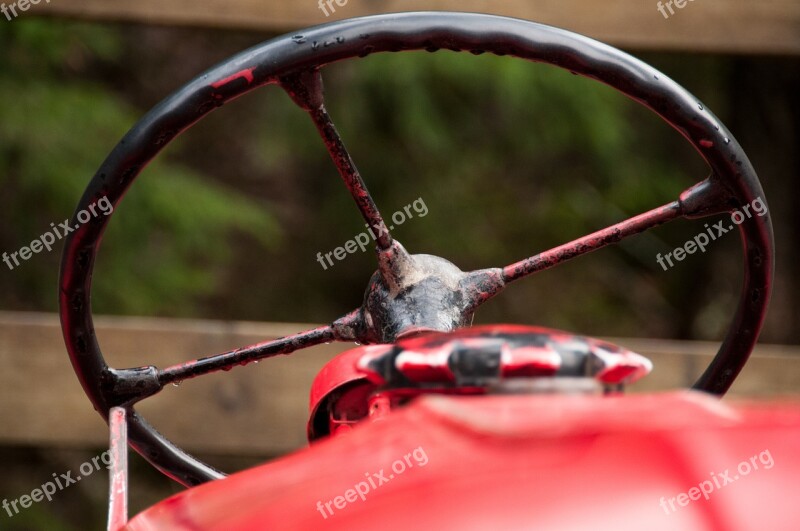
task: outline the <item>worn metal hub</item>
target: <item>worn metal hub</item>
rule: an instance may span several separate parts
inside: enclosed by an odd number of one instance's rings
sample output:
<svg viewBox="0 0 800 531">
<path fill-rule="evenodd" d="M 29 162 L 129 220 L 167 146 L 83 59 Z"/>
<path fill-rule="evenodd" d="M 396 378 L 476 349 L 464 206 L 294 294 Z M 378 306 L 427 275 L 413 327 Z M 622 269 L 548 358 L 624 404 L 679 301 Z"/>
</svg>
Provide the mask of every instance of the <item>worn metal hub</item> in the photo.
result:
<svg viewBox="0 0 800 531">
<path fill-rule="evenodd" d="M 489 269 L 466 273 L 447 260 L 436 256 L 423 254 L 410 255 L 402 245 L 395 240 L 388 249 L 378 251 L 379 268 L 372 276 L 365 294 L 360 316 L 362 326 L 361 337 L 372 343 L 391 343 L 398 339 L 419 333 L 433 331 L 447 332 L 470 325 L 475 310 L 481 302 L 502 290 L 505 284 L 501 268 Z"/>
</svg>

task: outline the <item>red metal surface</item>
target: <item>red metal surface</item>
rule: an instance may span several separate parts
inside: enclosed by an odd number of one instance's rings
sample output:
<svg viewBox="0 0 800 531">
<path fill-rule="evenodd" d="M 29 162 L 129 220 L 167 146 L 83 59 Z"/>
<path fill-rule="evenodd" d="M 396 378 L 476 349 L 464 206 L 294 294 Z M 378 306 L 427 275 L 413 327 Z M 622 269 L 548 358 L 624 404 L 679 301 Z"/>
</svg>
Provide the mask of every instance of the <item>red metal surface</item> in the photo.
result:
<svg viewBox="0 0 800 531">
<path fill-rule="evenodd" d="M 277 530 L 446 529 L 491 530 L 499 529 L 652 531 L 665 530 L 793 530 L 800 521 L 800 506 L 793 499 L 800 473 L 800 404 L 727 405 L 703 393 L 679 393 L 614 397 L 545 395 L 425 397 L 379 422 L 360 425 L 343 436 L 330 438 L 278 461 L 185 491 L 155 506 L 131 520 L 125 529 L 136 531 L 165 530 Z"/>
<path fill-rule="evenodd" d="M 110 440 L 109 450 L 111 459 L 111 464 L 109 468 L 109 506 L 107 527 L 108 531 L 115 531 L 127 524 L 128 512 L 128 464 L 127 413 L 124 408 L 115 407 L 110 410 L 109 420 Z"/>
<path fill-rule="evenodd" d="M 363 346 L 343 352 L 327 363 L 313 380 L 310 396 L 310 415 L 307 430 L 309 441 L 347 429 L 368 418 L 372 420 L 420 395 L 429 393 L 472 395 L 486 393 L 490 385 L 510 380 L 540 377 L 593 377 L 600 385 L 617 386 L 634 382 L 651 371 L 652 363 L 644 357 L 608 342 L 547 328 L 521 325 L 490 325 L 467 328 L 448 333 L 428 332 L 401 340 L 396 344 Z M 495 354 L 496 365 L 487 365 L 488 373 L 480 380 L 462 381 L 459 377 L 461 365 L 455 360 L 464 349 Z"/>
<path fill-rule="evenodd" d="M 244 78 L 248 84 L 253 83 L 254 79 L 253 72 L 255 69 L 255 67 L 251 67 L 233 74 L 225 78 L 218 81 L 212 83 L 211 86 L 216 89 L 223 87 L 229 83 L 241 78 Z"/>
<path fill-rule="evenodd" d="M 496 370 L 497 378 L 504 379 L 549 376 L 592 376 L 602 384 L 626 384 L 634 382 L 652 371 L 652 363 L 642 356 L 608 342 L 549 328 L 520 325 L 486 325 L 462 329 L 448 333 L 434 332 L 398 341 L 396 349 L 386 348 L 361 351 L 363 355 L 358 360 L 358 367 L 374 384 L 386 384 L 382 359 L 394 366 L 395 371 L 408 385 L 422 383 L 428 384 L 439 383 L 458 384 L 455 358 L 459 349 L 472 349 L 479 352 L 482 348 L 499 349 Z M 348 353 L 348 360 L 356 355 Z"/>
<path fill-rule="evenodd" d="M 310 412 L 315 411 L 323 399 L 335 390 L 347 384 L 367 380 L 366 375 L 357 369 L 357 362 L 364 354 L 376 351 L 383 352 L 392 347 L 383 344 L 348 350 L 340 354 L 327 363 L 316 376 L 312 384 L 310 394 Z"/>
<path fill-rule="evenodd" d="M 366 375 L 357 369 L 357 362 L 365 353 L 376 352 L 383 352 L 393 347 L 385 345 L 374 345 L 345 351 L 328 362 L 317 375 L 313 381 L 310 393 L 310 401 L 309 405 L 310 415 L 307 429 L 309 440 L 313 440 L 322 434 L 327 434 L 328 430 L 319 430 L 316 426 L 320 423 L 332 433 L 334 432 L 327 419 L 328 409 L 334 394 L 347 388 L 368 382 Z M 318 412 L 323 417 L 318 419 Z M 370 389 L 374 389 L 374 386 L 370 385 Z"/>
</svg>

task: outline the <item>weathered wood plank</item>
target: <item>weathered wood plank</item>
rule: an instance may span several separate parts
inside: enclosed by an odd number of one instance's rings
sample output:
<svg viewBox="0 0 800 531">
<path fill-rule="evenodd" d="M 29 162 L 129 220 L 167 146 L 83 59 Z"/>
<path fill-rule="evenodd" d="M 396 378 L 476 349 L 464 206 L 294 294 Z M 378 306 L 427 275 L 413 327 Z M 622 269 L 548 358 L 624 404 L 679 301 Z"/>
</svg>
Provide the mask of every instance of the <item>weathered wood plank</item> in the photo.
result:
<svg viewBox="0 0 800 531">
<path fill-rule="evenodd" d="M 242 368 L 185 382 L 180 388 L 170 387 L 138 408 L 165 434 L 191 450 L 211 454 L 262 455 L 281 453 L 304 445 L 309 384 L 325 362 L 348 345 L 322 345 L 292 356 L 276 358 Z M 106 427 L 91 408 L 68 362 L 57 315 L 0 312 L 0 444 L 21 444 L 54 447 L 104 446 L 107 441 Z M 124 367 L 152 364 L 162 366 L 306 329 L 306 325 L 105 317 L 96 319 L 97 334 L 111 366 Z M 635 391 L 670 389 L 685 386 L 697 376 L 716 348 L 715 344 L 631 339 L 620 339 L 616 341 L 653 359 L 656 371 L 635 387 Z M 764 397 L 800 392 L 800 347 L 761 346 L 732 390 L 731 396 Z"/>
<path fill-rule="evenodd" d="M 388 0 L 377 3 L 370 0 L 347 0 L 342 7 L 333 2 L 327 18 L 316 0 L 277 1 L 253 0 L 204 0 L 200 5 L 193 0 L 54 0 L 33 6 L 25 14 L 44 14 L 100 20 L 131 21 L 149 23 L 249 29 L 285 32 L 338 19 L 381 13 L 418 10 L 483 12 L 516 17 L 558 26 L 625 48 L 750 53 L 800 53 L 800 2 L 793 0 L 662 0 L 666 17 L 659 10 L 657 0 L 635 1 L 610 0 L 603 2 L 588 0 L 508 0 L 501 2 L 485 0 Z"/>
</svg>

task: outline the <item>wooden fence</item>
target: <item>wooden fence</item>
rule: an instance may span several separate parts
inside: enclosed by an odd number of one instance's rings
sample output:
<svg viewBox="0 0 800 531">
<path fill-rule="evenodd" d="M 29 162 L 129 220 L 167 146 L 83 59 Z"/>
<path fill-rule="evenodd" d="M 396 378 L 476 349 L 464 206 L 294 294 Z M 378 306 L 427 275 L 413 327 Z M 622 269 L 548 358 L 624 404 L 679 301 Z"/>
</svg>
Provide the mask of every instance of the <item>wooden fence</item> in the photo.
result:
<svg viewBox="0 0 800 531">
<path fill-rule="evenodd" d="M 594 0 L 423 0 L 345 0 L 341 6 L 334 2 L 326 17 L 317 0 L 136 0 L 55 0 L 32 6 L 26 14 L 62 16 L 96 20 L 127 21 L 145 23 L 249 29 L 283 33 L 338 19 L 382 13 L 423 10 L 480 12 L 517 17 L 562 27 L 621 47 L 643 49 L 784 54 L 800 54 L 800 2 L 795 0 L 608 0 L 601 2 Z"/>
<path fill-rule="evenodd" d="M 159 395 L 144 402 L 139 408 L 160 430 L 176 442 L 198 452 L 209 454 L 266 455 L 284 452 L 304 445 L 309 386 L 314 376 L 327 360 L 352 344 L 334 343 L 186 382 L 178 388 L 168 387 Z M 0 444 L 20 444 L 47 447 L 102 447 L 107 439 L 105 425 L 92 409 L 69 364 L 56 314 L 0 313 Z M 98 338 L 110 364 L 118 368 L 151 364 L 162 366 L 291 333 L 310 325 L 105 317 L 96 320 Z M 688 386 L 704 367 L 717 348 L 713 343 L 630 339 L 616 339 L 618 343 L 649 357 L 655 363 L 655 372 L 630 390 L 634 392 L 674 389 Z M 770 397 L 800 393 L 800 348 L 761 345 L 728 396 L 735 397 Z"/>
</svg>

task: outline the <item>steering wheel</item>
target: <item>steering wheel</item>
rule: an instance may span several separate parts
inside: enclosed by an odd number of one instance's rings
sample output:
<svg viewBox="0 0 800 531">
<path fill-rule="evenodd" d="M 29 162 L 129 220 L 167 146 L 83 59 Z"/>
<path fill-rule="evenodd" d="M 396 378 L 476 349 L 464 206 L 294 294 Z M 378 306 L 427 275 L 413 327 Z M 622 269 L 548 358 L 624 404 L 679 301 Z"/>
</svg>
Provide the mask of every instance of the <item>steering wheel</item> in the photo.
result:
<svg viewBox="0 0 800 531">
<path fill-rule="evenodd" d="M 160 103 L 132 127 L 107 158 L 88 185 L 69 224 L 76 228 L 67 238 L 60 271 L 60 313 L 64 337 L 73 367 L 96 410 L 107 420 L 111 407 L 126 408 L 130 445 L 160 471 L 188 487 L 225 476 L 164 438 L 133 409 L 137 402 L 160 391 L 165 385 L 330 341 L 358 341 L 364 343 L 392 343 L 397 339 L 428 330 L 450 331 L 470 324 L 474 311 L 510 283 L 677 218 L 698 218 L 732 211 L 763 196 L 762 186 L 744 151 L 724 125 L 693 96 L 658 70 L 612 47 L 572 32 L 522 20 L 478 14 L 438 12 L 422 12 L 381 15 L 335 22 L 277 38 L 240 53 L 197 77 Z M 380 52 L 441 49 L 503 55 L 554 65 L 607 84 L 657 113 L 694 146 L 711 168 L 710 174 L 671 202 L 505 267 L 465 273 L 444 259 L 428 255 L 411 255 L 393 238 L 325 108 L 320 68 L 332 62 Z M 151 366 L 116 370 L 106 364 L 95 334 L 90 303 L 92 273 L 101 237 L 111 216 L 95 216 L 87 223 L 79 223 L 78 213 L 104 197 L 116 206 L 143 168 L 175 137 L 218 107 L 258 87 L 270 84 L 280 85 L 313 120 L 341 176 L 375 238 L 379 268 L 370 281 L 362 306 L 326 326 L 162 369 Z M 772 284 L 774 245 L 769 214 L 738 225 L 744 250 L 744 283 L 737 310 L 716 356 L 692 388 L 720 395 L 726 392 L 746 362 L 762 328 Z"/>
</svg>

